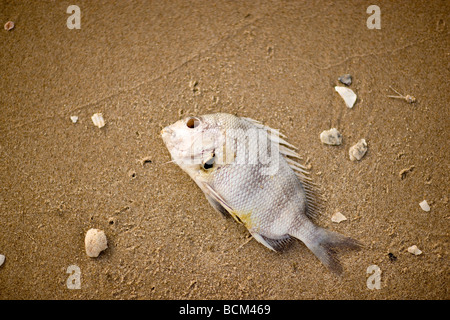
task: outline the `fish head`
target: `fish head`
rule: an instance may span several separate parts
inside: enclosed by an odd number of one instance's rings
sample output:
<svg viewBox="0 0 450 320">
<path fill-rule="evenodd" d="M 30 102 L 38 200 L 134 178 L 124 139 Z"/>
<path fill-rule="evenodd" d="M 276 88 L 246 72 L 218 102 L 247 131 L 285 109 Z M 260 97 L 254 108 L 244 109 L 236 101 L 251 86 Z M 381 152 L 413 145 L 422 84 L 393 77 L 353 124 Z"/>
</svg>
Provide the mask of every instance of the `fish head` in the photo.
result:
<svg viewBox="0 0 450 320">
<path fill-rule="evenodd" d="M 161 134 L 164 142 L 171 155 L 173 161 L 185 171 L 191 175 L 201 169 L 209 168 L 208 166 L 213 164 L 217 152 L 224 143 L 224 137 L 222 128 L 215 117 L 205 115 L 203 116 L 190 116 L 176 122 L 162 129 Z"/>
</svg>

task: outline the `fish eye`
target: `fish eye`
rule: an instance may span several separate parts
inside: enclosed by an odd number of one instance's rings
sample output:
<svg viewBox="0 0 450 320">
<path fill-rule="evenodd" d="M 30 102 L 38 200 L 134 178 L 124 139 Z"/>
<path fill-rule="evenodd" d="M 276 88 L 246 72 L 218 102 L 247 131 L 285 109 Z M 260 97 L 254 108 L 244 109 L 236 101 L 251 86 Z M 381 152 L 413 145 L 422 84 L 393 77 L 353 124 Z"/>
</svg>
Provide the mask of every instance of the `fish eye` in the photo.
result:
<svg viewBox="0 0 450 320">
<path fill-rule="evenodd" d="M 186 126 L 191 129 L 195 128 L 200 124 L 200 120 L 199 119 L 195 117 L 192 117 L 188 119 L 186 123 Z"/>
<path fill-rule="evenodd" d="M 215 160 L 215 154 L 213 153 L 209 159 L 203 163 L 203 169 L 206 170 L 211 169 L 213 167 Z"/>
</svg>

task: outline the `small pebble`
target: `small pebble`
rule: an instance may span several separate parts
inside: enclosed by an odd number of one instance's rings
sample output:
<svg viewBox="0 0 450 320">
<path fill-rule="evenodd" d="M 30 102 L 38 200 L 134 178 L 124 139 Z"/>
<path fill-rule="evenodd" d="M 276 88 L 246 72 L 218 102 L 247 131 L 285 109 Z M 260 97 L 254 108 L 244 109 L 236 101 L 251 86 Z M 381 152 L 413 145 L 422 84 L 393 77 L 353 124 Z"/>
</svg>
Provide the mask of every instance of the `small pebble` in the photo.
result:
<svg viewBox="0 0 450 320">
<path fill-rule="evenodd" d="M 4 29 L 7 31 L 9 31 L 13 29 L 15 25 L 14 26 L 14 22 L 10 21 L 9 21 L 4 25 Z"/>
<path fill-rule="evenodd" d="M 320 138 L 321 142 L 330 145 L 340 145 L 342 142 L 342 136 L 338 131 L 336 128 L 331 128 L 330 130 L 326 130 L 324 131 L 320 134 Z"/>
<path fill-rule="evenodd" d="M 339 93 L 339 94 L 344 100 L 348 108 L 352 108 L 354 105 L 357 99 L 357 95 L 349 88 L 340 86 L 335 86 L 335 91 Z"/>
<path fill-rule="evenodd" d="M 361 160 L 367 151 L 367 144 L 365 140 L 366 139 L 361 139 L 361 140 L 349 149 L 349 156 L 351 161 L 360 160 Z"/>
<path fill-rule="evenodd" d="M 70 116 L 71 121 L 74 123 L 76 123 L 78 120 L 78 116 Z"/>
<path fill-rule="evenodd" d="M 427 212 L 431 211 L 430 210 L 430 207 L 426 200 L 423 200 L 423 201 L 419 203 L 419 204 L 422 209 L 423 210 Z"/>
<path fill-rule="evenodd" d="M 95 126 L 98 126 L 96 127 L 101 128 L 105 126 L 105 122 L 103 118 L 102 113 L 95 113 L 91 118 Z"/>
<path fill-rule="evenodd" d="M 5 255 L 0 254 L 0 266 L 3 265 L 3 264 L 5 260 Z"/>
<path fill-rule="evenodd" d="M 352 81 L 352 76 L 350 74 L 347 74 L 340 76 L 338 79 L 340 82 L 348 86 L 351 85 Z"/>
<path fill-rule="evenodd" d="M 107 239 L 105 234 L 104 231 L 97 229 L 91 229 L 87 231 L 85 238 L 85 246 L 86 252 L 89 257 L 98 257 L 100 253 L 108 247 L 107 244 Z"/>
<path fill-rule="evenodd" d="M 331 221 L 337 223 L 339 223 L 346 220 L 348 219 L 342 214 L 343 213 L 337 212 L 331 217 Z"/>
<path fill-rule="evenodd" d="M 412 246 L 407 249 L 411 254 L 418 255 L 422 254 L 422 251 L 419 249 L 418 248 L 416 245 L 414 245 Z"/>
</svg>

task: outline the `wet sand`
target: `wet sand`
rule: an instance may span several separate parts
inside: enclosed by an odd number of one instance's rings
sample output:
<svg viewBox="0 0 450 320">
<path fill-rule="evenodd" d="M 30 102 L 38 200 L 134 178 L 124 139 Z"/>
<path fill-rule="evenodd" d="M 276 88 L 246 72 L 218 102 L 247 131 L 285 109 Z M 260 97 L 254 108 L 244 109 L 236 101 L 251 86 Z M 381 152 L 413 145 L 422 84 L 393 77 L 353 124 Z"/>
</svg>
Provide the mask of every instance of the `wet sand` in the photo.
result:
<svg viewBox="0 0 450 320">
<path fill-rule="evenodd" d="M 76 1 L 81 10 L 81 29 L 70 30 L 66 26 L 68 1 L 0 1 L 1 25 L 12 19 L 16 24 L 12 31 L 1 30 L 0 161 L 0 253 L 7 257 L 0 269 L 0 299 L 449 299 L 449 125 L 449 1 L 377 1 L 381 11 L 381 30 L 366 28 L 368 2 L 354 1 L 293 2 L 171 1 L 148 2 Z M 318 224 L 364 242 L 364 250 L 340 255 L 345 274 L 339 278 L 328 271 L 301 242 L 297 242 L 284 253 L 273 253 L 252 239 L 244 227 L 214 211 L 194 182 L 173 163 L 159 135 L 161 128 L 185 116 L 223 111 L 256 119 L 285 133 L 311 168 L 315 182 L 320 184 L 328 203 Z M 109 248 L 96 259 L 86 256 L 83 237 L 89 228 L 100 228 L 107 234 Z M 334 90 L 338 76 L 350 72 L 358 101 L 350 110 Z M 342 146 L 326 146 L 319 141 L 319 133 L 336 126 L 343 136 Z M 368 142 L 368 152 L 360 162 L 350 162 L 347 150 L 362 137 Z M 380 289 L 369 289 L 367 268 L 375 264 L 381 271 Z M 80 289 L 68 289 L 68 267 L 75 265 L 80 269 Z M 390 98 L 389 86 L 418 98 L 415 104 Z M 92 124 L 91 115 L 102 112 L 107 125 L 100 129 Z M 349 219 L 336 225 L 329 219 L 338 210 Z M 414 244 L 424 252 L 417 257 L 406 250 Z M 418 204 L 426 198 L 432 210 L 424 212 Z M 74 115 L 80 118 L 74 125 L 69 118 Z"/>
</svg>

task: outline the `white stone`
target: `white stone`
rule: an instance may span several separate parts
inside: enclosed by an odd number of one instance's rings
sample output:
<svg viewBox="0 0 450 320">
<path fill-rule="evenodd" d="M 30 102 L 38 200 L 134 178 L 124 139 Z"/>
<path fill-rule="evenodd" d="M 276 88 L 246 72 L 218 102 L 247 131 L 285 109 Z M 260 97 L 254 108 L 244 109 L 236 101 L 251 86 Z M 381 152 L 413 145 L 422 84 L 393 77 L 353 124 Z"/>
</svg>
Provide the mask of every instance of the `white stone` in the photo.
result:
<svg viewBox="0 0 450 320">
<path fill-rule="evenodd" d="M 348 108 L 352 108 L 356 102 L 357 96 L 350 88 L 339 86 L 335 86 L 335 91 L 338 92 L 345 102 Z"/>
<path fill-rule="evenodd" d="M 337 212 L 336 213 L 335 212 L 331 218 L 331 221 L 337 223 L 339 223 L 348 219 L 342 214 L 343 213 Z"/>
<path fill-rule="evenodd" d="M 423 210 L 427 212 L 431 211 L 430 210 L 430 207 L 427 202 L 428 201 L 424 200 L 423 201 L 419 203 L 419 204 L 422 209 Z"/>
<path fill-rule="evenodd" d="M 354 146 L 350 147 L 349 152 L 349 156 L 351 161 L 360 160 L 364 156 L 367 151 L 367 144 L 365 140 L 366 139 L 361 139 L 361 140 L 357 142 Z"/>
<path fill-rule="evenodd" d="M 321 142 L 330 145 L 340 145 L 342 142 L 342 136 L 336 128 L 331 128 L 330 130 L 326 130 L 324 131 L 320 134 L 320 138 Z"/>
<path fill-rule="evenodd" d="M 70 116 L 71 121 L 74 123 L 76 123 L 78 120 L 78 116 Z"/>
<path fill-rule="evenodd" d="M 407 249 L 408 251 L 409 252 L 415 255 L 419 255 L 422 254 L 422 251 L 419 249 L 418 248 L 416 245 L 414 245 L 412 246 Z"/>
<path fill-rule="evenodd" d="M 87 231 L 85 238 L 85 246 L 86 252 L 89 257 L 98 257 L 100 253 L 108 247 L 107 244 L 107 239 L 105 234 L 104 231 L 97 229 L 91 229 Z"/>
<path fill-rule="evenodd" d="M 0 254 L 0 266 L 3 265 L 3 264 L 5 260 L 5 255 Z"/>
<path fill-rule="evenodd" d="M 104 117 L 103 119 L 102 113 L 95 113 L 91 118 L 95 126 L 99 127 L 97 128 L 101 128 L 106 125 L 105 124 Z"/>
</svg>

